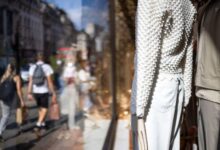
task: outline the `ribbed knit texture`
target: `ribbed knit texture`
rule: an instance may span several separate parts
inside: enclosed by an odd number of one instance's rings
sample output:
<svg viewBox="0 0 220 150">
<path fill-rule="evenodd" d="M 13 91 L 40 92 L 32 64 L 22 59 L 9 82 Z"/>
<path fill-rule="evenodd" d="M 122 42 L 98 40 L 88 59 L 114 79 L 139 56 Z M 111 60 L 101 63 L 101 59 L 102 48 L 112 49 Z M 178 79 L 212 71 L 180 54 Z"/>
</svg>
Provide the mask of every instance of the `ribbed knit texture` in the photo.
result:
<svg viewBox="0 0 220 150">
<path fill-rule="evenodd" d="M 132 86 L 131 107 L 132 114 L 136 113 L 138 117 L 139 116 L 143 116 L 146 108 L 147 104 L 151 98 L 150 95 L 154 88 L 157 77 L 159 72 L 172 73 L 183 73 L 184 77 L 185 93 L 185 105 L 187 105 L 191 94 L 192 70 L 192 42 L 191 38 L 192 34 L 192 27 L 196 11 L 192 4 L 189 0 L 139 0 L 138 3 L 136 25 L 136 42 L 135 65 L 135 73 L 133 82 Z"/>
</svg>

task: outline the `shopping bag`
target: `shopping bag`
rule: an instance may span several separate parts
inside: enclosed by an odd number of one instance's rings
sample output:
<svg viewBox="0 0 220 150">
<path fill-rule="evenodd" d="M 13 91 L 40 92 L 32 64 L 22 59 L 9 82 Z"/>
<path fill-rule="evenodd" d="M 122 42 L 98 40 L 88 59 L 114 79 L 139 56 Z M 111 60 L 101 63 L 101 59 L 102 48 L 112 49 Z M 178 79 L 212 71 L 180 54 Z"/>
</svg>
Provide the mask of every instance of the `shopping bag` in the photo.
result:
<svg viewBox="0 0 220 150">
<path fill-rule="evenodd" d="M 49 116 L 50 120 L 59 120 L 60 118 L 60 111 L 59 104 L 57 103 L 51 103 L 50 109 L 49 112 Z"/>
<path fill-rule="evenodd" d="M 21 108 L 17 108 L 16 113 L 16 123 L 20 125 L 23 124 L 23 123 L 27 116 L 27 108 L 25 107 L 19 107 Z"/>
<path fill-rule="evenodd" d="M 16 111 L 16 123 L 18 124 L 22 124 L 23 120 L 22 112 L 22 108 L 18 108 Z"/>
</svg>

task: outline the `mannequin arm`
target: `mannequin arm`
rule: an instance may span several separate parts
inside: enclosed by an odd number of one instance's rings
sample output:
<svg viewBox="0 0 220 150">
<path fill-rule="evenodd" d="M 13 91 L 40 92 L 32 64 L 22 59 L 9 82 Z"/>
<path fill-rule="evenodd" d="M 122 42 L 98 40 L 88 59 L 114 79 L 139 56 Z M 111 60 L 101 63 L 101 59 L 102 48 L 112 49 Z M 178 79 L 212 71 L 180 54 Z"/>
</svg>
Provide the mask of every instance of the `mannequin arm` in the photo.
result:
<svg viewBox="0 0 220 150">
<path fill-rule="evenodd" d="M 192 81 L 192 72 L 193 56 L 193 43 L 191 39 L 191 42 L 187 50 L 186 54 L 186 58 L 184 70 L 184 81 L 185 95 L 185 99 L 184 106 L 187 106 L 189 102 L 190 97 L 191 97 Z"/>
<path fill-rule="evenodd" d="M 149 99 L 150 94 L 152 91 L 153 82 L 155 78 L 158 65 L 160 56 L 161 43 L 162 31 L 162 26 L 163 22 L 162 21 L 164 13 L 161 7 L 161 2 L 157 0 L 139 0 L 138 3 L 136 23 L 136 41 L 135 64 L 135 73 L 132 87 L 131 106 L 131 110 L 134 115 L 135 112 L 137 116 L 144 116 L 145 109 Z"/>
</svg>

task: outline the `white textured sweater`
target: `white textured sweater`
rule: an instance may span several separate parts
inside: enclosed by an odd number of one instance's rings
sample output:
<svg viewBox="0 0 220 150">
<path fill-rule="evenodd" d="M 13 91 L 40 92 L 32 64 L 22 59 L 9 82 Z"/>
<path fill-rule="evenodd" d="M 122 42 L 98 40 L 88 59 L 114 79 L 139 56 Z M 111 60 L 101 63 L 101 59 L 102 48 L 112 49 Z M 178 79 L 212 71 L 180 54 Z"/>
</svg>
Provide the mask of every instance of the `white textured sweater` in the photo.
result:
<svg viewBox="0 0 220 150">
<path fill-rule="evenodd" d="M 137 16 L 136 21 L 136 42 L 135 65 L 135 73 L 133 82 L 132 87 L 131 106 L 131 110 L 132 114 L 136 114 L 138 116 L 143 116 L 146 108 L 146 106 L 151 98 L 150 96 L 152 93 L 158 74 L 162 72 L 169 73 L 183 73 L 184 82 L 185 90 L 185 105 L 187 105 L 191 94 L 192 70 L 192 49 L 193 51 L 192 42 L 192 27 L 196 11 L 190 0 L 138 0 Z"/>
</svg>

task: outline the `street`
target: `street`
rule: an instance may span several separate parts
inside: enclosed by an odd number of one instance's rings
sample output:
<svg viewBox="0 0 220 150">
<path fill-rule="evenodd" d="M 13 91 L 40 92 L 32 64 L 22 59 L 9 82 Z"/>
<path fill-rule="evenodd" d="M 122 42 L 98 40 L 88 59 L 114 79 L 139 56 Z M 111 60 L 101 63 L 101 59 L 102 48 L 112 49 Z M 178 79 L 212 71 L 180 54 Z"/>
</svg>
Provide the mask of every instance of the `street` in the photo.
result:
<svg viewBox="0 0 220 150">
<path fill-rule="evenodd" d="M 38 113 L 35 101 L 26 101 L 26 105 L 28 109 L 28 115 L 26 120 L 22 128 L 23 133 L 19 134 L 19 129 L 15 121 L 16 112 L 15 108 L 13 109 L 9 119 L 8 125 L 5 132 L 4 131 L 3 137 L 5 140 L 5 142 L 0 146 L 5 150 L 20 150 L 20 149 L 24 150 L 33 148 L 40 140 L 45 137 L 52 132 L 59 128 L 61 125 L 66 119 L 67 118 L 63 117 L 58 121 L 55 123 L 54 123 L 47 121 L 48 125 L 48 130 L 44 131 L 41 132 L 41 139 L 39 139 L 38 138 L 33 130 L 34 127 L 36 122 Z"/>
<path fill-rule="evenodd" d="M 99 113 L 87 114 L 83 114 L 82 112 L 78 112 L 75 117 L 76 121 L 76 128 L 72 130 L 67 130 L 67 116 L 61 116 L 61 119 L 57 121 L 50 121 L 49 118 L 46 119 L 47 129 L 41 131 L 40 139 L 33 130 L 37 120 L 38 115 L 38 111 L 37 106 L 35 101 L 30 101 L 25 98 L 25 102 L 27 109 L 27 117 L 22 129 L 23 133 L 19 134 L 19 129 L 16 123 L 16 101 L 14 101 L 11 114 L 9 120 L 6 130 L 3 134 L 3 137 L 6 141 L 0 145 L 2 150 L 40 150 L 38 149 L 47 150 L 58 150 L 62 149 L 67 150 L 90 150 L 92 146 L 94 149 L 101 149 L 107 132 L 110 120 L 107 114 L 109 114 L 107 110 L 106 110 L 99 115 Z M 24 97 L 25 97 L 27 90 L 25 85 L 23 88 Z M 94 134 L 96 136 L 94 139 Z"/>
</svg>

